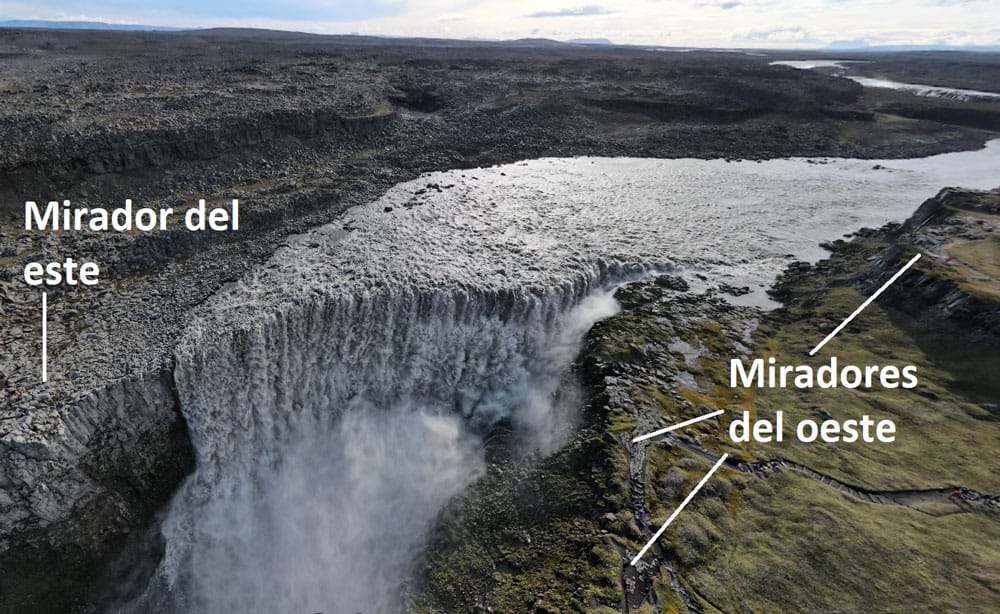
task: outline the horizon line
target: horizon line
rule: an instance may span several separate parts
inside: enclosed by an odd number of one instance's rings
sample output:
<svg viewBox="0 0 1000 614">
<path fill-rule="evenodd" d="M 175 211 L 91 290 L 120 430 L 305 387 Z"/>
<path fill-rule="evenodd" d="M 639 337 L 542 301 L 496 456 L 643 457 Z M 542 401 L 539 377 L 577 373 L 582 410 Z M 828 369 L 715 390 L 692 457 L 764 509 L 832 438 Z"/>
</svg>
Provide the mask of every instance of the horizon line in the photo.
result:
<svg viewBox="0 0 1000 614">
<path fill-rule="evenodd" d="M 838 47 L 841 40 L 815 46 L 789 47 L 759 46 L 691 45 L 656 43 L 618 43 L 604 37 L 576 37 L 565 39 L 526 36 L 515 38 L 425 36 L 350 32 L 318 32 L 275 27 L 238 25 L 230 26 L 177 26 L 80 19 L 59 20 L 28 18 L 0 18 L 0 29 L 67 30 L 99 32 L 118 31 L 171 33 L 204 32 L 216 30 L 233 30 L 270 32 L 325 37 L 379 38 L 401 40 L 433 40 L 478 43 L 501 43 L 525 41 L 541 41 L 563 44 L 603 47 L 648 48 L 700 51 L 774 51 L 783 52 L 806 51 L 836 52 L 893 51 L 935 51 L 1000 52 L 1000 41 L 994 44 L 954 45 L 935 43 L 896 43 Z M 73 27 L 58 27 L 62 23 Z"/>
</svg>

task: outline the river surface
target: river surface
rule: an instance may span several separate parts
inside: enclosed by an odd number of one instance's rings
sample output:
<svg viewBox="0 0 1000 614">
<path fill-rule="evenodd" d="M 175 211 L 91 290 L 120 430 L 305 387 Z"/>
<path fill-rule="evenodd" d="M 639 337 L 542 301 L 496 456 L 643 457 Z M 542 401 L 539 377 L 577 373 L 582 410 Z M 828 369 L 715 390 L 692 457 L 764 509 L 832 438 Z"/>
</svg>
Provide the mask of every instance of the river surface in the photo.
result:
<svg viewBox="0 0 1000 614">
<path fill-rule="evenodd" d="M 910 92 L 916 95 L 921 96 L 967 101 L 977 101 L 1000 102 L 1000 93 L 975 90 L 899 82 L 890 80 L 852 75 L 845 72 L 838 72 L 837 75 L 854 81 L 866 87 L 898 90 Z M 869 62 L 860 60 L 786 60 L 771 62 L 771 65 L 782 65 L 807 70 L 822 68 L 849 69 L 851 64 L 863 64 Z"/>
<path fill-rule="evenodd" d="M 702 287 L 723 282 L 757 289 L 747 300 L 765 303 L 762 291 L 790 260 L 822 258 L 818 244 L 862 227 L 903 220 L 943 186 L 993 187 L 1000 183 L 1000 141 L 983 150 L 902 161 L 796 159 L 759 162 L 592 158 L 544 159 L 491 168 L 434 173 L 395 187 L 379 201 L 350 210 L 336 223 L 293 238 L 253 277 L 227 288 L 202 306 L 177 352 L 176 382 L 197 455 L 198 467 L 175 497 L 162 528 L 167 551 L 151 584 L 125 611 L 386 613 L 400 611 L 400 592 L 439 510 L 485 470 L 482 438 L 500 421 L 513 427 L 522 452 L 551 453 L 572 432 L 576 407 L 565 392 L 566 373 L 589 326 L 618 309 L 611 293 L 617 284 L 657 272 L 678 274 Z"/>
</svg>

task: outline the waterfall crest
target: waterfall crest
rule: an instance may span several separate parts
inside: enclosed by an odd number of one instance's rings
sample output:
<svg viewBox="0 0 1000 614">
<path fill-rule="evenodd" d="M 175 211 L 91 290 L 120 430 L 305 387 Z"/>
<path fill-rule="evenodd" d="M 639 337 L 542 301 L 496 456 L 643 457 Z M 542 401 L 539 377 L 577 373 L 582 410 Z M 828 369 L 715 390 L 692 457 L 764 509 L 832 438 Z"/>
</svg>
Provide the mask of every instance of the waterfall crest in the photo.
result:
<svg viewBox="0 0 1000 614">
<path fill-rule="evenodd" d="M 163 528 L 167 550 L 156 579 L 138 605 L 176 611 L 223 612 L 241 611 L 396 612 L 398 594 L 427 530 L 444 503 L 484 470 L 481 436 L 500 421 L 508 421 L 532 450 L 551 451 L 567 433 L 571 416 L 555 416 L 553 401 L 562 376 L 578 352 L 580 340 L 595 320 L 613 314 L 617 306 L 604 284 L 608 268 L 595 267 L 553 287 L 500 291 L 382 287 L 357 295 L 312 293 L 310 301 L 293 303 L 235 331 L 220 335 L 209 322 L 195 326 L 178 355 L 174 378 L 198 457 L 198 468 L 175 499 Z"/>
</svg>

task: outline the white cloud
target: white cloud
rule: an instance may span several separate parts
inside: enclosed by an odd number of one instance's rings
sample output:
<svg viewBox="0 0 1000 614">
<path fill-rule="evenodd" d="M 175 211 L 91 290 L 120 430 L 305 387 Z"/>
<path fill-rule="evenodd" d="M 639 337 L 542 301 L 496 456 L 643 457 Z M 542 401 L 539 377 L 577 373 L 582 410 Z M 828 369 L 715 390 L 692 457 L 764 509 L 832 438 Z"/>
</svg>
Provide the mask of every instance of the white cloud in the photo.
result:
<svg viewBox="0 0 1000 614">
<path fill-rule="evenodd" d="M 692 5 L 700 8 L 715 8 L 724 10 L 743 9 L 752 9 L 756 10 L 763 9 L 774 6 L 781 0 L 696 0 Z"/>
<path fill-rule="evenodd" d="M 564 17 L 576 17 L 598 15 L 606 15 L 615 13 L 615 10 L 605 7 L 597 5 L 587 5 L 578 7 L 555 9 L 557 10 L 542 10 L 531 13 L 525 16 L 531 18 Z"/>
<path fill-rule="evenodd" d="M 502 38 L 541 36 L 552 38 L 606 38 L 622 43 L 686 46 L 821 46 L 836 40 L 865 40 L 877 44 L 924 44 L 942 40 L 963 44 L 1000 44 L 1000 1 L 992 0 L 588 0 L 383 0 L 381 17 L 342 21 L 309 18 L 295 12 L 294 6 L 329 4 L 337 0 L 297 0 L 281 18 L 260 19 L 244 16 L 204 19 L 155 10 L 156 0 L 145 3 L 117 3 L 130 9 L 116 12 L 107 9 L 116 3 L 109 0 L 47 0 L 42 4 L 15 0 L 2 3 L 0 18 L 87 19 L 180 26 L 250 26 L 330 33 L 355 32 L 388 35 Z M 91 10 L 68 10 L 86 4 Z M 258 4 L 271 0 L 246 0 Z"/>
<path fill-rule="evenodd" d="M 774 27 L 776 28 L 761 30 L 754 30 L 735 37 L 738 40 L 743 40 L 769 42 L 791 43 L 816 42 L 809 32 L 799 27 Z"/>
</svg>

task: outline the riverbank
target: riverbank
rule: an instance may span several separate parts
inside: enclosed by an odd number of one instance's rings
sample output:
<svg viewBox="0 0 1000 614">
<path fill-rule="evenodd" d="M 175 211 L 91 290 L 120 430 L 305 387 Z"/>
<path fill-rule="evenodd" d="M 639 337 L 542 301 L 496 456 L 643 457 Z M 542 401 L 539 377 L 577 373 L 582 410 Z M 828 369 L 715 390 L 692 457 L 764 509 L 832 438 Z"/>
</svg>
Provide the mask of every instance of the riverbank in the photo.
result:
<svg viewBox="0 0 1000 614">
<path fill-rule="evenodd" d="M 503 611 L 729 612 L 748 607 L 764 610 L 900 610 L 914 607 L 988 609 L 1000 568 L 1000 560 L 990 546 L 1000 534 L 1000 482 L 982 455 L 1000 437 L 995 400 L 988 378 L 969 377 L 970 364 L 953 362 L 958 346 L 975 355 L 982 373 L 997 368 L 995 314 L 997 277 L 985 278 L 980 271 L 997 257 L 997 194 L 947 190 L 923 205 L 905 225 L 860 231 L 849 241 L 830 243 L 831 257 L 812 266 L 801 262 L 788 268 L 771 292 L 784 305 L 770 313 L 731 305 L 724 289 L 693 295 L 682 280 L 668 277 L 627 285 L 616 293 L 623 311 L 593 326 L 577 370 L 592 392 L 584 427 L 566 450 L 526 471 L 510 474 L 501 460 L 445 513 L 424 565 L 423 584 L 414 593 L 412 612 Z M 728 359 L 735 356 L 805 357 L 812 345 L 917 250 L 929 250 L 916 269 L 830 344 L 830 354 L 870 365 L 889 360 L 912 362 L 922 373 L 918 391 L 821 391 L 773 390 L 752 395 L 729 388 Z M 762 419 L 782 410 L 789 419 L 855 418 L 865 413 L 897 422 L 897 442 L 886 446 L 793 443 L 733 445 L 725 434 L 733 414 L 745 410 Z M 628 562 L 723 451 L 731 458 L 635 568 Z M 717 409 L 727 410 L 723 416 L 646 443 L 632 444 L 630 438 Z M 550 508 L 573 510 L 562 521 Z"/>
</svg>

